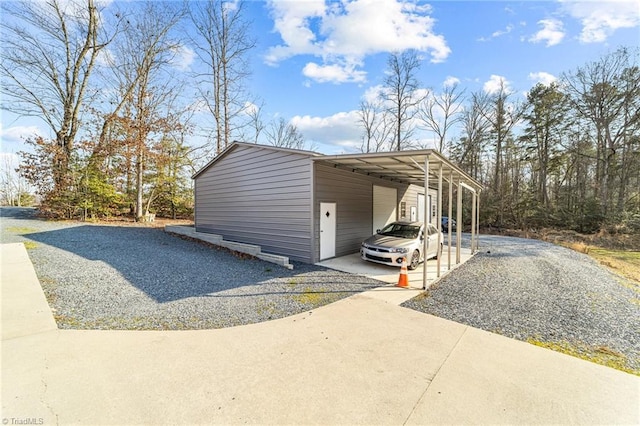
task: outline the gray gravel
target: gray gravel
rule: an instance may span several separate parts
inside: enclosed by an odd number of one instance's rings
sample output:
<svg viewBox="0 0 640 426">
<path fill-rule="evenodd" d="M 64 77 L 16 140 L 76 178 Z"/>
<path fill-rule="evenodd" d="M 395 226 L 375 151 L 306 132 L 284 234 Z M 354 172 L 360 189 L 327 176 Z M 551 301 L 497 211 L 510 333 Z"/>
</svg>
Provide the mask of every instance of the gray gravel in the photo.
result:
<svg viewBox="0 0 640 426">
<path fill-rule="evenodd" d="M 480 236 L 480 253 L 445 277 L 425 294 L 404 303 L 406 307 L 521 340 L 532 339 L 547 342 L 567 342 L 576 347 L 605 348 L 626 356 L 628 368 L 640 372 L 640 312 L 638 286 L 607 271 L 586 255 L 542 241 L 500 236 Z"/>
<path fill-rule="evenodd" d="M 368 289 L 380 286 L 380 281 L 295 262 L 293 271 L 255 259 L 240 258 L 226 250 L 213 248 L 167 234 L 160 229 L 146 227 L 93 225 L 75 222 L 54 222 L 35 219 L 33 209 L 0 208 L 2 243 L 25 242 L 30 257 L 60 328 L 95 329 L 189 329 L 220 328 L 259 322 L 304 312 Z"/>
</svg>

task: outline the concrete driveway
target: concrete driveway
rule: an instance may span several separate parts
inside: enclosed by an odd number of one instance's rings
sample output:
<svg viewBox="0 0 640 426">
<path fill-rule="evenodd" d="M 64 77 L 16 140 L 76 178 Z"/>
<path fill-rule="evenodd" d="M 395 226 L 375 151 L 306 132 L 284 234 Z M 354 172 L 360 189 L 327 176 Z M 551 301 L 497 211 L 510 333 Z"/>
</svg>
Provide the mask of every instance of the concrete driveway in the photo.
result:
<svg viewBox="0 0 640 426">
<path fill-rule="evenodd" d="M 408 291 L 387 286 L 360 294 L 309 312 L 269 322 L 217 330 L 181 331 L 85 331 L 57 330 L 23 244 L 2 245 L 2 415 L 4 424 L 131 424 L 467 424 L 496 423 L 639 424 L 640 378 L 635 376 L 473 328 L 400 307 L 380 296 Z"/>
</svg>

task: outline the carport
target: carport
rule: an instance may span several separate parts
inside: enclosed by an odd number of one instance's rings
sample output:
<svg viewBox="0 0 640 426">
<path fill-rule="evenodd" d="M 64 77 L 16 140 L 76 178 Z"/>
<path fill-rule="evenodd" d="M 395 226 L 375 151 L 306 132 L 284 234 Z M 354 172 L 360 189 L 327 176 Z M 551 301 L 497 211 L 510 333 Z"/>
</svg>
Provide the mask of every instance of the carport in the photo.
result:
<svg viewBox="0 0 640 426">
<path fill-rule="evenodd" d="M 437 187 L 436 225 L 440 230 L 442 218 L 444 186 L 448 190 L 447 217 L 452 218 L 454 190 L 456 198 L 456 219 L 457 225 L 455 235 L 448 226 L 446 254 L 446 270 L 443 264 L 443 255 L 438 258 L 434 269 L 427 267 L 422 267 L 422 288 L 426 288 L 432 272 L 437 279 L 444 272 L 463 262 L 463 254 L 461 248 L 462 244 L 463 210 L 463 189 L 471 192 L 471 225 L 470 256 L 478 250 L 480 199 L 479 195 L 482 185 L 448 160 L 438 152 L 433 150 L 417 150 L 415 151 L 383 152 L 377 153 L 329 156 L 325 155 L 312 158 L 314 162 L 392 182 L 422 186 L 426 195 L 429 188 Z M 423 217 L 429 219 L 428 205 L 425 201 Z M 425 246 L 423 250 L 427 252 L 428 239 L 425 238 Z M 327 266 L 338 261 L 320 263 Z M 451 246 L 454 237 L 456 249 Z M 455 254 L 455 265 L 451 259 Z M 444 243 L 438 237 L 438 244 Z M 391 271 L 390 267 L 384 267 Z"/>
</svg>

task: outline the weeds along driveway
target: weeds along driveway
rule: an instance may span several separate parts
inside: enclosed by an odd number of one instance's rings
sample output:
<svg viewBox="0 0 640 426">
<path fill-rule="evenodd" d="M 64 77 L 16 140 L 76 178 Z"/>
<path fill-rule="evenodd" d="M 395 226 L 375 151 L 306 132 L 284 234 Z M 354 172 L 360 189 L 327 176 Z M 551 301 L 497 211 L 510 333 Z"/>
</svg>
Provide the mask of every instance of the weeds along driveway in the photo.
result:
<svg viewBox="0 0 640 426">
<path fill-rule="evenodd" d="M 110 226 L 38 220 L 33 209 L 1 208 L 2 243 L 24 242 L 59 328 L 96 329 L 188 329 L 219 328 L 265 321 L 307 311 L 362 291 L 382 285 L 379 281 L 295 262 L 293 271 L 255 259 L 240 258 L 223 249 L 219 250 L 169 235 L 158 229 L 139 226 Z"/>
</svg>

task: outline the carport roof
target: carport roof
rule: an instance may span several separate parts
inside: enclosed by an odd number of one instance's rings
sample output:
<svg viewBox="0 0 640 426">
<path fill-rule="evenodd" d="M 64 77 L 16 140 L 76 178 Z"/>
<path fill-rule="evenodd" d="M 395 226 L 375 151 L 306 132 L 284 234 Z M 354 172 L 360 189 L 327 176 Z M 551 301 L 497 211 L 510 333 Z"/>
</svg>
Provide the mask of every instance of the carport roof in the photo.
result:
<svg viewBox="0 0 640 426">
<path fill-rule="evenodd" d="M 438 152 L 433 150 L 414 150 L 410 151 L 385 152 L 339 155 L 324 155 L 311 158 L 315 161 L 330 164 L 338 168 L 393 181 L 424 186 L 424 163 L 428 159 L 430 179 L 439 175 L 440 166 L 442 165 L 443 179 L 448 181 L 451 175 L 454 183 L 461 182 L 476 191 L 482 190 L 481 184 L 452 163 Z"/>
</svg>

